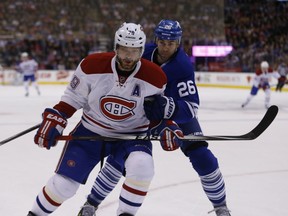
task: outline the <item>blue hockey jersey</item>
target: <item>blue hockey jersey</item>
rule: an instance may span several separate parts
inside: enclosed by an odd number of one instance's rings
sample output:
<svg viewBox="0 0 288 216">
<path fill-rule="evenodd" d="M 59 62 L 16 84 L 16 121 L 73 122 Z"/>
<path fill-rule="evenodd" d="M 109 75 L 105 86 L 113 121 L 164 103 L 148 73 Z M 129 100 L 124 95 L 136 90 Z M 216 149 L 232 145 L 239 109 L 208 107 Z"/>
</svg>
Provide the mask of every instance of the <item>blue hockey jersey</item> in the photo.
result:
<svg viewBox="0 0 288 216">
<path fill-rule="evenodd" d="M 192 63 L 187 55 L 182 48 L 178 48 L 177 52 L 174 55 L 169 61 L 161 65 L 160 66 L 165 73 L 168 80 L 167 85 L 165 91 L 165 96 L 172 97 L 177 102 L 178 106 L 178 110 L 176 114 L 173 118 L 178 124 L 186 123 L 190 121 L 194 117 L 195 109 L 197 110 L 199 106 L 199 97 L 197 87 L 195 83 L 195 77 L 194 68 Z M 152 43 L 152 44 L 146 44 L 144 53 L 142 57 L 153 62 L 153 58 L 156 53 L 157 45 Z"/>
</svg>

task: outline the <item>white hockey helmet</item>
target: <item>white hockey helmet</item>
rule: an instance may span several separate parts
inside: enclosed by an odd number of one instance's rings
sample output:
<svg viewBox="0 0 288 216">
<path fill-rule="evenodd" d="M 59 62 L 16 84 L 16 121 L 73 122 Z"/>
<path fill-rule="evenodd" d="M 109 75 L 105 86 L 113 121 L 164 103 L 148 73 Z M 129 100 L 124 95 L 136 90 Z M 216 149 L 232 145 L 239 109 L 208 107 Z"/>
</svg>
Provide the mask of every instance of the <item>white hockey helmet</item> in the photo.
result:
<svg viewBox="0 0 288 216">
<path fill-rule="evenodd" d="M 114 48 L 115 52 L 118 44 L 119 45 L 126 47 L 133 47 L 138 48 L 138 47 L 142 48 L 141 53 L 141 57 L 144 52 L 144 49 L 146 41 L 146 36 L 141 25 L 140 24 L 128 23 L 124 22 L 121 26 L 116 32 L 115 35 L 114 44 Z"/>
<path fill-rule="evenodd" d="M 267 61 L 262 61 L 261 64 L 261 69 L 268 69 L 269 67 L 269 65 Z"/>
<path fill-rule="evenodd" d="M 22 59 L 24 57 L 28 57 L 28 53 L 27 52 L 23 52 L 21 55 Z"/>
</svg>

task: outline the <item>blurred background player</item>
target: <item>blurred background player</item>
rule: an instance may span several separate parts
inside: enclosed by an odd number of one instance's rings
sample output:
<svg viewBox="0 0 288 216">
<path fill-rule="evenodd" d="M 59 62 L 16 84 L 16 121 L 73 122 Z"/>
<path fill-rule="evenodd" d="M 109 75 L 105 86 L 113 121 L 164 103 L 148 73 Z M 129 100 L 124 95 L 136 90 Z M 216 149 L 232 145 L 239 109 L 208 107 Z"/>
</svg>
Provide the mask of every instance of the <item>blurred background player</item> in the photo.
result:
<svg viewBox="0 0 288 216">
<path fill-rule="evenodd" d="M 251 89 L 250 94 L 247 98 L 245 102 L 241 105 L 243 109 L 245 107 L 246 107 L 249 102 L 253 99 L 253 97 L 257 95 L 259 89 L 263 89 L 263 90 L 265 94 L 265 98 L 264 102 L 265 108 L 269 108 L 270 104 L 271 94 L 270 83 L 269 83 L 271 78 L 273 77 L 277 80 L 280 76 L 278 72 L 273 70 L 269 65 L 267 61 L 262 61 L 259 68 L 256 70 L 255 75 L 253 79 L 253 84 Z"/>
<path fill-rule="evenodd" d="M 202 135 L 202 131 L 198 121 L 197 114 L 199 103 L 199 96 L 195 81 L 194 67 L 190 59 L 180 46 L 182 34 L 182 30 L 179 22 L 172 20 L 161 20 L 155 30 L 155 43 L 146 45 L 143 57 L 155 63 L 161 67 L 168 78 L 168 82 L 165 91 L 165 96 L 158 95 L 153 97 L 144 104 L 146 116 L 153 121 L 165 118 L 163 108 L 169 103 L 174 109 L 171 119 L 177 123 L 185 135 L 191 134 L 196 135 Z M 208 143 L 205 141 L 191 142 L 193 141 L 185 141 L 180 146 L 184 155 L 189 158 L 193 168 L 199 175 L 203 189 L 214 208 L 211 212 L 215 212 L 217 216 L 230 216 L 230 212 L 227 207 L 226 202 L 226 193 L 224 180 L 218 164 L 218 160 L 208 148 Z M 96 179 L 85 204 L 82 208 L 78 216 L 93 216 L 99 205 L 113 189 L 121 178 L 123 171 L 122 167 L 114 161 L 112 157 L 108 157 L 107 161 L 99 173 Z M 176 150 L 178 146 L 174 146 L 175 148 L 169 149 L 169 151 Z M 161 147 L 166 146 L 162 142 Z M 83 214 L 84 210 L 87 214 Z"/>
<path fill-rule="evenodd" d="M 34 59 L 30 59 L 28 54 L 27 52 L 23 52 L 21 55 L 21 62 L 18 67 L 17 70 L 21 73 L 23 74 L 23 79 L 25 91 L 25 95 L 26 97 L 29 96 L 29 87 L 30 83 L 36 90 L 39 96 L 40 94 L 40 92 L 38 84 L 36 80 L 36 75 L 38 68 L 38 64 Z"/>
<path fill-rule="evenodd" d="M 278 77 L 278 82 L 276 86 L 276 91 L 277 91 L 281 92 L 282 90 L 282 89 L 287 82 L 288 67 L 287 67 L 286 63 L 282 62 L 284 63 L 279 64 L 279 67 L 278 65 L 277 70 L 280 75 L 279 79 Z"/>
<path fill-rule="evenodd" d="M 5 83 L 4 69 L 0 63 L 0 73 L 2 77 L 1 80 L 2 78 L 2 85 L 6 84 Z"/>
</svg>

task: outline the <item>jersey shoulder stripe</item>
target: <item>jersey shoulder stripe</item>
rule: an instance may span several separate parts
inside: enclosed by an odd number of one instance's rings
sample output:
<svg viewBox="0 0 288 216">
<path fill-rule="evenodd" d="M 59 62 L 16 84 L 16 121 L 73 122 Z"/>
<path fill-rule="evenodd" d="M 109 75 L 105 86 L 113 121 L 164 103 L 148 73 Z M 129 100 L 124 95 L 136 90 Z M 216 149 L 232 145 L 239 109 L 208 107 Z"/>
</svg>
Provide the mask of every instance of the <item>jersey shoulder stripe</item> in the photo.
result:
<svg viewBox="0 0 288 216">
<path fill-rule="evenodd" d="M 263 74 L 262 70 L 258 68 L 256 71 L 256 75 L 260 75 Z M 268 68 L 268 73 L 273 73 L 273 69 L 272 68 Z"/>
<path fill-rule="evenodd" d="M 81 70 L 86 74 L 96 74 L 113 73 L 112 67 L 111 66 L 111 62 L 115 54 L 114 52 L 111 52 L 107 53 L 98 53 L 92 54 L 86 57 L 80 64 Z M 149 61 L 142 58 L 141 59 L 141 66 L 138 72 L 136 73 L 135 78 L 141 79 L 142 80 L 150 84 L 159 88 L 162 88 L 167 82 L 167 78 L 165 74 L 161 68 L 157 65 Z"/>
<path fill-rule="evenodd" d="M 80 64 L 80 66 L 82 70 L 85 74 L 95 74 L 102 73 L 100 74 L 107 73 L 112 73 L 111 61 L 115 54 L 114 52 L 109 52 L 107 53 L 95 53 L 87 56 Z"/>
<path fill-rule="evenodd" d="M 142 58 L 141 61 L 141 67 L 137 74 L 134 77 L 142 80 L 158 88 L 163 88 L 163 86 L 167 83 L 167 79 L 166 75 L 161 68 L 157 65 L 147 60 Z"/>
</svg>

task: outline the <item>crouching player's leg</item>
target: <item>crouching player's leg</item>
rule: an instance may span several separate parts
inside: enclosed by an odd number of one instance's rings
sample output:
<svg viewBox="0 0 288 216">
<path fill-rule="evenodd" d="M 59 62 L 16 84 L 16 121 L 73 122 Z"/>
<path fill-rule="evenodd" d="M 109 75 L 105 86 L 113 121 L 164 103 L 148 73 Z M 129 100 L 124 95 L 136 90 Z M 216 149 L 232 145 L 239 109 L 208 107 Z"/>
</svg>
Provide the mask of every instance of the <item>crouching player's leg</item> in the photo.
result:
<svg viewBox="0 0 288 216">
<path fill-rule="evenodd" d="M 192 165 L 194 169 L 198 174 L 200 178 L 203 190 L 210 201 L 214 207 L 214 212 L 215 210 L 217 216 L 229 216 L 230 214 L 228 209 L 226 205 L 226 195 L 224 179 L 220 170 L 217 158 L 214 155 L 208 148 L 208 143 L 205 141 L 200 141 L 194 142 L 188 141 L 184 141 L 181 147 L 181 149 L 185 155 L 189 158 Z M 197 119 L 194 119 L 192 124 L 187 124 L 179 126 L 183 129 L 184 134 L 188 132 L 193 132 L 194 135 L 202 135 L 202 131 L 199 124 Z"/>
<path fill-rule="evenodd" d="M 85 215 L 84 213 L 88 214 L 88 212 L 95 212 L 100 204 L 109 194 L 116 186 L 124 172 L 124 165 L 125 157 L 122 152 L 116 156 L 114 155 L 109 155 L 103 167 L 99 173 L 96 178 L 93 186 L 90 193 L 87 197 L 87 201 L 82 207 L 78 215 L 79 216 Z M 162 137 L 160 142 L 162 147 L 165 151 L 172 151 L 178 149 L 180 144 L 177 136 L 183 137 L 182 132 L 176 123 L 168 120 L 159 122 L 151 129 L 151 134 L 157 136 Z M 129 169 L 129 170 L 133 170 L 129 164 L 130 158 L 125 164 Z M 144 147 L 143 153 L 150 148 Z M 150 154 L 150 149 L 147 153 Z"/>
<path fill-rule="evenodd" d="M 141 206 L 145 198 L 149 188 L 151 182 L 154 175 L 154 164 L 152 156 L 152 145 L 150 141 L 142 141 L 142 142 L 133 146 L 127 151 L 131 151 L 125 162 L 126 178 L 122 186 L 121 192 L 119 200 L 119 206 L 117 211 L 117 215 L 135 215 Z"/>
<path fill-rule="evenodd" d="M 45 216 L 50 214 L 56 210 L 64 201 L 74 196 L 80 185 L 81 184 L 71 179 L 58 174 L 55 174 L 55 175 L 51 177 L 47 183 L 40 192 L 37 196 L 35 201 L 32 207 L 31 212 L 27 215 Z"/>
<path fill-rule="evenodd" d="M 121 179 L 124 168 L 124 164 L 122 165 L 117 162 L 115 157 L 111 154 L 107 159 L 104 165 L 98 174 L 95 180 L 92 188 L 90 193 L 87 197 L 87 201 L 85 203 L 82 207 L 78 214 L 78 216 L 87 215 L 87 216 L 96 214 L 95 213 L 95 212 L 100 204 L 109 194 L 116 186 L 120 179 Z"/>
<path fill-rule="evenodd" d="M 55 211 L 63 202 L 70 198 L 75 194 L 78 189 L 80 184 L 85 184 L 91 171 L 97 165 L 101 158 L 101 151 L 107 152 L 108 155 L 111 147 L 107 145 L 104 145 L 103 141 L 99 140 L 95 141 L 81 141 L 73 140 L 65 143 L 62 154 L 55 172 L 57 173 L 49 180 L 44 188 L 40 192 L 37 196 L 29 215 L 44 216 L 48 215 Z M 80 123 L 74 130 L 72 135 L 77 135 L 82 134 L 85 136 L 95 136 L 96 134 L 88 130 Z"/>
<path fill-rule="evenodd" d="M 119 206 L 117 211 L 117 215 L 135 215 L 142 204 L 149 188 L 150 183 L 154 175 L 154 164 L 152 156 L 152 144 L 148 141 L 131 141 L 124 144 L 125 147 L 113 154 L 109 155 L 104 166 L 96 177 L 93 187 L 87 198 L 87 201 L 78 214 L 78 216 L 85 215 L 86 212 L 94 212 L 86 215 L 93 215 L 100 204 L 116 186 L 123 174 L 126 178 L 122 186 L 119 202 Z M 93 208 L 93 211 L 89 210 Z"/>
</svg>

